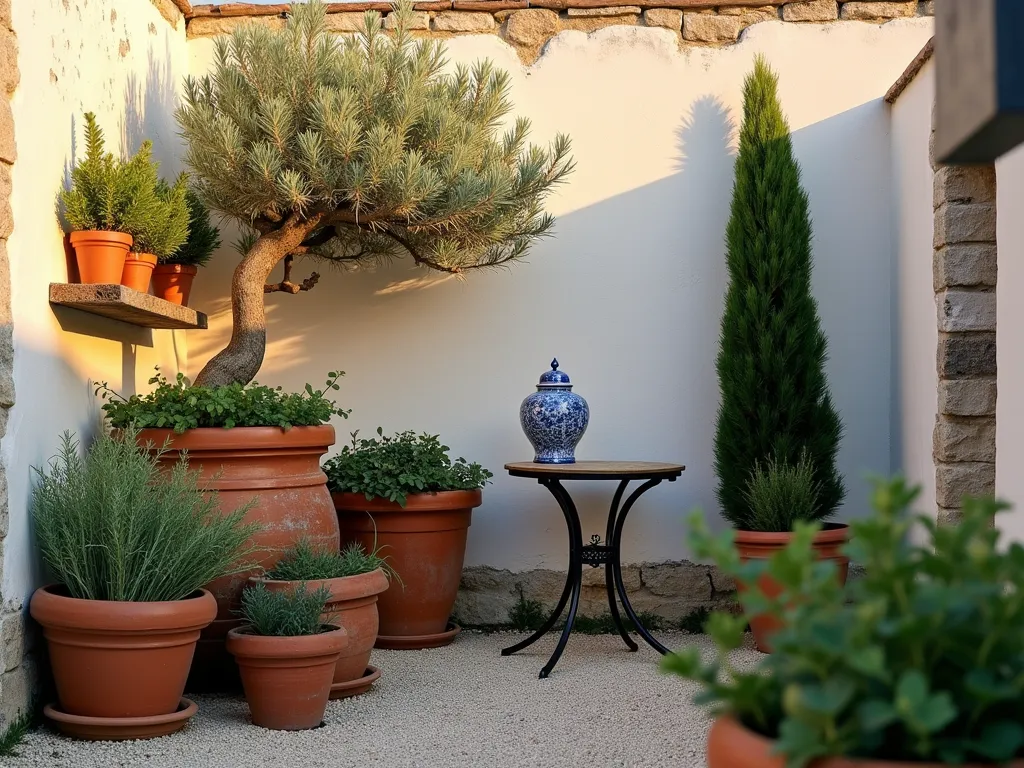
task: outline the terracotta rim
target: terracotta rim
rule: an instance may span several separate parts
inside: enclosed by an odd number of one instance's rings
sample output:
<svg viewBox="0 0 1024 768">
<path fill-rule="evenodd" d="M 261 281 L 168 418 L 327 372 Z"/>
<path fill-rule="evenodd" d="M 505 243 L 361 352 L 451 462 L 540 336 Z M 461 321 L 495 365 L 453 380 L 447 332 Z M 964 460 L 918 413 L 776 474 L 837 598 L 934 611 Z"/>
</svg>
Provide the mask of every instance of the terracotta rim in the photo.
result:
<svg viewBox="0 0 1024 768">
<path fill-rule="evenodd" d="M 461 631 L 462 627 L 453 622 L 448 622 L 445 632 L 435 634 L 411 636 L 389 636 L 379 635 L 374 646 L 379 649 L 400 650 L 416 650 L 440 647 L 450 644 Z"/>
<path fill-rule="evenodd" d="M 396 502 L 378 497 L 371 499 L 360 493 L 340 492 L 332 492 L 332 498 L 337 510 L 349 512 L 390 512 L 405 513 L 421 511 L 448 511 L 475 508 L 482 504 L 482 489 L 466 491 L 444 491 L 433 493 L 411 494 L 407 496 L 406 506 L 403 507 Z"/>
<path fill-rule="evenodd" d="M 252 634 L 247 624 L 229 631 L 226 640 L 228 651 L 240 660 L 294 660 L 297 666 L 306 666 L 309 658 L 336 655 L 348 644 L 347 632 L 342 627 L 333 625 L 331 630 L 314 635 L 292 636 L 263 636 Z"/>
<path fill-rule="evenodd" d="M 198 272 L 198 268 L 192 265 L 172 264 L 157 264 L 154 271 L 163 274 L 179 274 L 196 275 Z"/>
<path fill-rule="evenodd" d="M 43 710 L 44 716 L 57 724 L 60 730 L 69 735 L 88 740 L 123 740 L 153 738 L 170 734 L 180 730 L 198 712 L 198 704 L 183 696 L 176 711 L 165 715 L 131 718 L 106 718 L 72 715 L 59 710 L 56 703 L 47 704 Z"/>
<path fill-rule="evenodd" d="M 742 530 L 736 529 L 734 541 L 738 544 L 763 545 L 774 545 L 785 546 L 792 538 L 792 532 L 767 532 Z M 844 523 L 826 523 L 820 531 L 814 537 L 814 544 L 842 544 L 849 536 L 849 526 Z"/>
<path fill-rule="evenodd" d="M 157 261 L 157 256 L 149 253 L 144 253 L 130 252 L 126 258 L 126 263 L 132 262 L 151 265 L 156 265 Z"/>
<path fill-rule="evenodd" d="M 204 628 L 214 620 L 217 611 L 216 600 L 208 590 L 200 589 L 194 596 L 175 601 L 140 602 L 87 600 L 61 595 L 62 585 L 47 585 L 36 590 L 30 604 L 30 614 L 45 628 L 53 628 L 92 631 L 118 631 L 133 633 L 167 630 L 171 631 L 198 630 Z M 96 610 L 98 603 L 102 603 L 103 610 Z"/>
<path fill-rule="evenodd" d="M 332 684 L 330 695 L 331 700 L 350 698 L 361 695 L 369 691 L 373 684 L 381 675 L 381 670 L 375 666 L 369 665 L 366 669 L 366 673 L 361 677 L 354 680 Z"/>
<path fill-rule="evenodd" d="M 219 450 L 251 450 L 264 452 L 269 449 L 324 448 L 333 444 L 335 439 L 335 430 L 331 424 L 314 426 L 296 426 L 286 430 L 276 427 L 234 427 L 230 428 L 212 427 L 189 429 L 179 435 L 170 429 L 147 428 L 139 431 L 139 443 L 151 442 L 158 447 L 169 441 L 169 450 L 196 453 Z"/>
<path fill-rule="evenodd" d="M 345 601 L 352 601 L 374 596 L 382 593 L 389 588 L 390 583 L 382 568 L 378 568 L 372 571 L 351 576 L 320 580 L 309 580 L 305 582 L 308 591 L 314 591 L 322 586 L 326 587 L 331 595 L 328 605 Z M 304 582 L 292 580 L 280 580 L 257 576 L 253 576 L 248 580 L 254 584 L 266 582 L 279 586 L 283 589 L 296 588 Z"/>
<path fill-rule="evenodd" d="M 132 235 L 123 232 L 110 230 L 77 230 L 70 233 L 70 242 L 74 245 L 84 243 L 92 242 L 120 244 L 130 247 L 134 241 Z"/>
</svg>

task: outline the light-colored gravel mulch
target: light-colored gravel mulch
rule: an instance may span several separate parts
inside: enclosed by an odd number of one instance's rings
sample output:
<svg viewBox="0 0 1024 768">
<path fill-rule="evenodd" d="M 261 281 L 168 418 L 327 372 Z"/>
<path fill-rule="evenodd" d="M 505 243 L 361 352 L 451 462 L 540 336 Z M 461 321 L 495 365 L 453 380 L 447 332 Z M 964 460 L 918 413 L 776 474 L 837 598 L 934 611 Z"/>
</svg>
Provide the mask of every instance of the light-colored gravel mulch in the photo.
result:
<svg viewBox="0 0 1024 768">
<path fill-rule="evenodd" d="M 233 768 L 313 768 L 703 768 L 708 718 L 690 702 L 694 688 L 683 680 L 658 673 L 658 654 L 641 643 L 641 651 L 630 654 L 617 636 L 573 636 L 550 679 L 536 678 L 555 644 L 554 634 L 512 657 L 499 657 L 499 649 L 514 642 L 518 635 L 465 633 L 447 648 L 414 652 L 374 651 L 373 661 L 384 673 L 370 694 L 330 704 L 320 729 L 295 733 L 269 731 L 250 725 L 244 699 L 230 697 L 196 696 L 200 710 L 189 726 L 175 735 L 151 741 L 88 743 L 72 741 L 44 729 L 30 734 L 16 758 L 5 760 L 3 765 L 82 768 L 127 766 Z M 679 634 L 662 639 L 670 648 L 692 643 L 710 649 L 707 637 Z"/>
</svg>

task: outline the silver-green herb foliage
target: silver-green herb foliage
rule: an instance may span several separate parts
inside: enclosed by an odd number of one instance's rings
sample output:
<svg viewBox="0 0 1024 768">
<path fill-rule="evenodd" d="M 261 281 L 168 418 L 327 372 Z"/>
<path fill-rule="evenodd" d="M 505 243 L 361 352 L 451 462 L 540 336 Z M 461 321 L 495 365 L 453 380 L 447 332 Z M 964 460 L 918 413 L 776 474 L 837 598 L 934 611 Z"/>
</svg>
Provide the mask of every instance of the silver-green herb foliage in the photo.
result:
<svg viewBox="0 0 1024 768">
<path fill-rule="evenodd" d="M 216 493 L 204 493 L 197 485 L 197 473 L 190 472 L 184 458 L 167 473 L 158 464 L 162 451 L 151 452 L 137 443 L 134 429 L 117 436 L 100 435 L 83 454 L 71 433 L 63 434 L 59 452 L 46 469 L 36 469 L 38 481 L 32 499 L 33 523 L 42 558 L 57 581 L 65 586 L 70 596 L 81 599 L 142 602 L 182 600 L 217 578 L 252 566 L 248 561 L 254 550 L 248 542 L 259 527 L 243 523 L 247 507 L 221 513 Z"/>
<path fill-rule="evenodd" d="M 376 439 L 358 439 L 358 432 L 352 433 L 352 442 L 324 464 L 330 490 L 338 492 L 363 493 L 367 499 L 382 498 L 405 505 L 408 494 L 481 489 L 494 475 L 477 463 L 470 463 L 461 457 L 453 461 L 448 455 L 449 447 L 441 443 L 438 436 L 426 434 L 417 435 L 412 431 L 398 433 L 391 437 L 384 436 L 382 429 L 378 427 Z"/>
<path fill-rule="evenodd" d="M 341 551 L 323 551 L 314 549 L 307 539 L 299 542 L 291 549 L 285 552 L 276 565 L 266 575 L 267 579 L 285 581 L 310 581 L 340 578 L 359 575 L 382 569 L 390 576 L 392 572 L 385 558 L 381 556 L 379 549 L 368 553 L 359 542 L 351 542 Z"/>
<path fill-rule="evenodd" d="M 322 616 L 327 602 L 330 598 L 330 592 L 324 585 L 310 592 L 304 582 L 293 591 L 270 590 L 261 582 L 245 589 L 242 594 L 241 613 L 252 634 L 263 636 L 302 636 L 319 634 L 334 628 L 323 622 Z"/>
<path fill-rule="evenodd" d="M 850 523 L 852 539 L 844 551 L 866 571 L 843 591 L 833 562 L 816 560 L 811 545 L 817 526 L 798 523 L 791 545 L 768 561 L 740 562 L 729 533 L 712 537 L 698 514 L 694 519 L 692 541 L 696 556 L 710 558 L 741 583 L 755 584 L 764 572 L 783 587 L 783 593 L 771 600 L 755 587 L 740 595 L 744 616 L 714 613 L 706 626 L 719 651 L 717 660 L 705 665 L 696 647 L 666 657 L 663 668 L 702 684 L 698 701 L 740 720 L 746 727 L 775 741 L 787 768 L 804 768 L 820 757 L 835 756 L 914 763 L 999 764 L 1024 756 L 1024 548 L 1019 543 L 1001 544 L 991 518 L 1007 506 L 991 499 L 965 499 L 959 525 L 939 527 L 932 517 L 907 514 L 918 491 L 897 480 L 876 483 L 873 496 L 874 516 Z M 748 617 L 766 613 L 783 617 L 785 626 L 773 638 L 774 651 L 753 670 L 737 669 L 728 654 L 741 646 Z M 911 536 L 914 525 L 926 536 Z"/>
<path fill-rule="evenodd" d="M 812 521 L 820 519 L 820 506 L 818 502 L 821 492 L 821 483 L 815 478 L 815 466 L 805 449 L 795 464 L 786 464 L 771 456 L 764 462 L 756 461 L 744 495 L 749 508 L 749 514 L 746 521 L 747 530 L 767 532 L 781 532 L 790 531 L 796 521 Z"/>
</svg>

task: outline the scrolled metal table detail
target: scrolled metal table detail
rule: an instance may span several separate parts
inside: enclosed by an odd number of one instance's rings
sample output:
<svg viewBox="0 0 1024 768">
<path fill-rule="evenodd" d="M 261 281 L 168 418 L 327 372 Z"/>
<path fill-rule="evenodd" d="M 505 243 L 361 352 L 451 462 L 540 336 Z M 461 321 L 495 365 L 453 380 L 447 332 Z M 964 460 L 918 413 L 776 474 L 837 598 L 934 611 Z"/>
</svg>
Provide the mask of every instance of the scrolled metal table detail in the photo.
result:
<svg viewBox="0 0 1024 768">
<path fill-rule="evenodd" d="M 504 466 L 511 476 L 532 478 L 548 489 L 558 503 L 566 522 L 569 535 L 569 567 L 564 588 L 555 609 L 541 627 L 526 639 L 501 651 L 502 656 L 511 655 L 531 645 L 552 629 L 568 603 L 568 615 L 554 652 L 539 674 L 540 679 L 547 678 L 563 653 L 575 621 L 582 587 L 582 570 L 584 565 L 605 567 L 605 579 L 611 617 L 619 633 L 631 652 L 639 650 L 620 616 L 616 597 L 641 638 L 662 655 L 669 652 L 644 626 L 631 604 L 625 589 L 620 559 L 621 537 L 626 518 L 640 496 L 663 481 L 674 482 L 686 468 L 682 465 L 647 462 L 579 462 L 567 465 L 555 465 L 524 462 Z M 604 544 L 598 534 L 591 536 L 589 544 L 584 545 L 579 515 L 572 498 L 562 484 L 562 480 L 619 480 L 609 511 Z M 622 501 L 632 481 L 645 481 L 636 488 Z"/>
</svg>

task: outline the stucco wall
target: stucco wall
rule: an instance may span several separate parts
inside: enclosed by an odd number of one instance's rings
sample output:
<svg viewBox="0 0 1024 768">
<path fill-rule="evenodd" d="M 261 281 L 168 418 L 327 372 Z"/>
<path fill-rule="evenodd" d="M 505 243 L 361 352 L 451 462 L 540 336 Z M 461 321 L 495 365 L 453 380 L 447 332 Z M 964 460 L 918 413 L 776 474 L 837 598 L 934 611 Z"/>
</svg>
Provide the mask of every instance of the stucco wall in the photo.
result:
<svg viewBox="0 0 1024 768">
<path fill-rule="evenodd" d="M 172 376 L 183 356 L 184 336 L 165 331 L 150 331 L 48 305 L 48 283 L 68 280 L 62 231 L 55 214 L 56 196 L 81 148 L 82 112 L 95 110 L 111 151 L 134 150 L 144 136 L 153 139 L 166 174 L 176 174 L 178 149 L 172 112 L 176 93 L 187 66 L 183 21 L 174 29 L 153 4 L 136 0 L 35 0 L 13 2 L 13 23 L 19 39 L 20 85 L 12 101 L 18 156 L 13 175 L 14 232 L 8 244 L 13 291 L 16 402 L 2 446 L 10 492 L 10 529 L 5 548 L 2 594 L 9 605 L 25 604 L 40 575 L 27 517 L 33 466 L 42 466 L 53 453 L 63 429 L 90 437 L 98 427 L 98 403 L 93 394 L 93 381 L 108 381 L 112 387 L 129 391 L 145 386 L 157 363 Z"/>
<path fill-rule="evenodd" d="M 935 62 L 929 60 L 892 106 L 891 148 L 892 171 L 893 233 L 897 257 L 895 290 L 897 325 L 894 337 L 895 382 L 899 408 L 894 420 L 894 438 L 897 430 L 901 470 L 910 482 L 922 486 L 917 508 L 934 512 L 936 508 L 933 438 L 937 409 L 937 388 L 936 351 L 938 336 L 933 278 L 933 171 L 929 157 L 929 150 L 935 82 Z"/>
<path fill-rule="evenodd" d="M 810 198 L 815 230 L 815 287 L 830 345 L 829 378 L 847 430 L 839 460 L 851 490 L 844 517 L 865 510 L 865 471 L 888 472 L 900 459 L 891 455 L 892 263 L 889 121 L 881 97 L 932 33 L 930 18 L 885 23 L 790 24 L 772 20 L 749 28 L 739 43 L 726 48 L 680 49 L 677 32 L 639 27 L 610 27 L 591 34 L 564 31 L 551 41 L 537 63 L 526 69 L 511 48 L 494 36 L 464 36 L 449 40 L 449 58 L 457 63 L 487 56 L 511 72 L 517 112 L 533 120 L 534 140 L 546 141 L 558 130 L 571 134 L 579 170 L 549 204 L 559 219 L 554 237 L 536 247 L 528 261 L 507 271 L 471 275 L 463 282 L 435 277 L 401 263 L 373 272 L 327 273 L 312 293 L 268 298 L 270 346 L 259 380 L 295 389 L 337 366 L 349 371 L 339 396 L 355 413 L 338 431 L 415 429 L 441 433 L 456 453 L 481 461 L 497 473 L 471 528 L 467 563 L 521 570 L 565 565 L 564 525 L 553 502 L 539 485 L 503 476 L 502 464 L 531 456 L 518 424 L 518 406 L 555 355 L 592 407 L 591 426 L 578 451 L 579 458 L 672 460 L 688 464 L 682 480 L 653 490 L 636 508 L 624 538 L 624 560 L 635 562 L 685 558 L 683 513 L 695 505 L 715 509 L 711 455 L 717 388 L 714 365 L 725 280 L 723 238 L 731 191 L 735 124 L 740 115 L 742 81 L 758 51 L 765 53 L 781 75 L 781 91 Z M 188 334 L 192 374 L 224 343 L 230 326 L 226 290 L 234 256 L 226 251 L 200 276 L 194 303 L 211 313 L 211 331 Z M 574 484 L 586 533 L 602 530 L 608 485 Z M 191 71 L 203 72 L 211 64 L 212 39 L 190 39 Z"/>
</svg>

